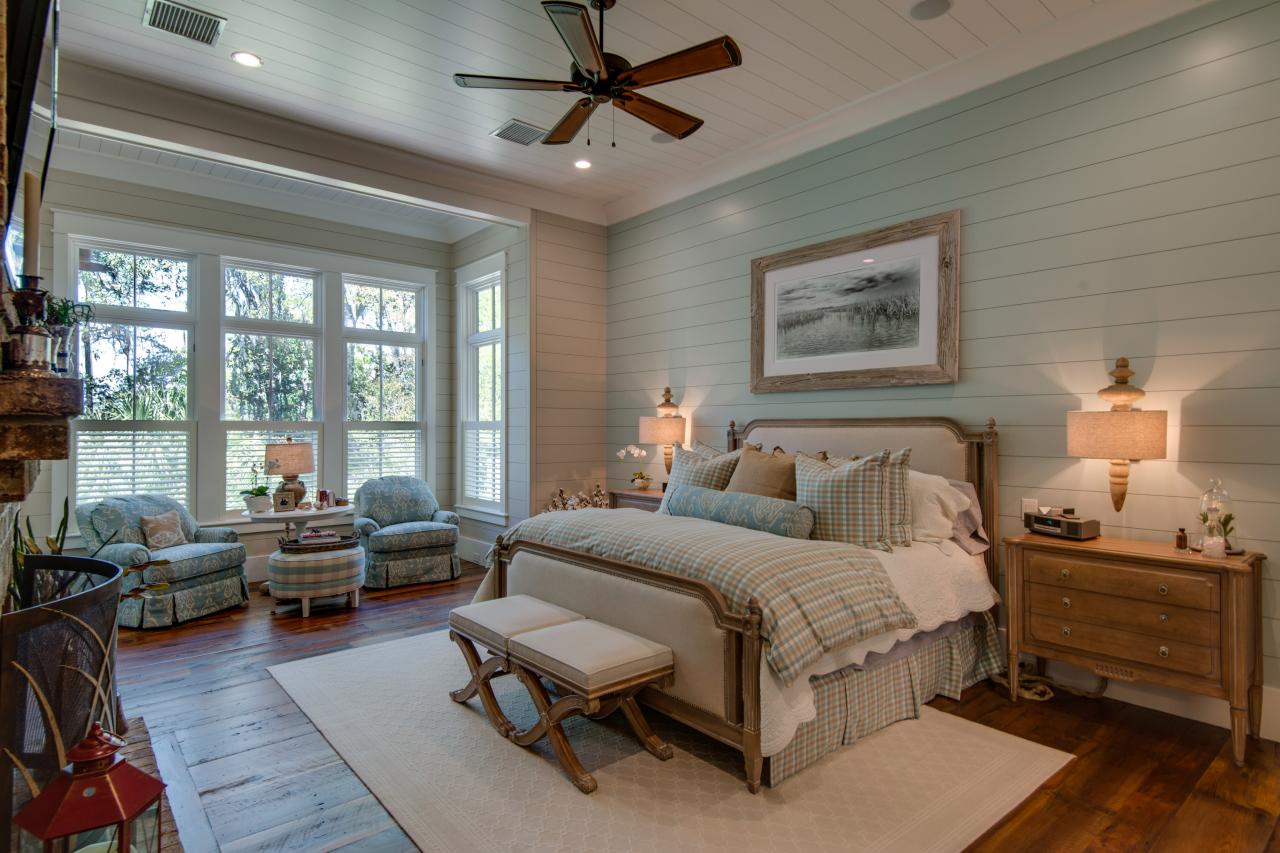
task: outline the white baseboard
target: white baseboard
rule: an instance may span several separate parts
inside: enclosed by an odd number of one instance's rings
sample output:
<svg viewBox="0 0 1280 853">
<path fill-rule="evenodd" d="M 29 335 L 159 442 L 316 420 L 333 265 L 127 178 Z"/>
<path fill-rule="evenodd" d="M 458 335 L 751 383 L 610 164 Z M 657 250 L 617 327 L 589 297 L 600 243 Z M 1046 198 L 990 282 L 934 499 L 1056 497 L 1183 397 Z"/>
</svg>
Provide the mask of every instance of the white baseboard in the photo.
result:
<svg viewBox="0 0 1280 853">
<path fill-rule="evenodd" d="M 465 560 L 483 565 L 488 552 L 493 546 L 493 542 L 468 537 L 460 535 L 457 547 L 459 556 Z"/>
</svg>

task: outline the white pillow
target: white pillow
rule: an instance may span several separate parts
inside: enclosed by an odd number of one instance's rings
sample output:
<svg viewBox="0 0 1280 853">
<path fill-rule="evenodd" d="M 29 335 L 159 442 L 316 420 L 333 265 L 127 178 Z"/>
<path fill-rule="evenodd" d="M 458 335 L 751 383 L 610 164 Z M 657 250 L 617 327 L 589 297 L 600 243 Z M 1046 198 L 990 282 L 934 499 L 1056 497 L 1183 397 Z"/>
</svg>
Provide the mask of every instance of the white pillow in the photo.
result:
<svg viewBox="0 0 1280 853">
<path fill-rule="evenodd" d="M 914 541 L 929 542 L 941 542 L 953 538 L 957 515 L 969 508 L 971 503 L 968 497 L 948 483 L 946 478 L 912 470 L 909 474 L 909 485 L 912 515 L 912 537 Z"/>
</svg>

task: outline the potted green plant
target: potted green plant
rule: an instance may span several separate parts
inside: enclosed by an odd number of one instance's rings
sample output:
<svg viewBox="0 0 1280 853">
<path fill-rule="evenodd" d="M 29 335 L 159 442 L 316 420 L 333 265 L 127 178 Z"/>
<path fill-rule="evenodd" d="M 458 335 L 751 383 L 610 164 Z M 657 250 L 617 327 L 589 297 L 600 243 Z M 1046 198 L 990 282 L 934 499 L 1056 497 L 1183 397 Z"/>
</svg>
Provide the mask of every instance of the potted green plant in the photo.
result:
<svg viewBox="0 0 1280 853">
<path fill-rule="evenodd" d="M 54 354 L 52 368 L 55 373 L 66 374 L 75 372 L 74 356 L 78 349 L 78 336 L 80 324 L 93 320 L 93 306 L 60 297 L 54 297 L 47 302 L 44 324 L 51 336 Z"/>
<path fill-rule="evenodd" d="M 253 487 L 241 491 L 246 507 L 250 512 L 267 512 L 272 510 L 272 499 L 269 493 L 268 485 L 259 482 L 260 467 L 257 462 L 250 466 L 253 483 Z"/>
</svg>

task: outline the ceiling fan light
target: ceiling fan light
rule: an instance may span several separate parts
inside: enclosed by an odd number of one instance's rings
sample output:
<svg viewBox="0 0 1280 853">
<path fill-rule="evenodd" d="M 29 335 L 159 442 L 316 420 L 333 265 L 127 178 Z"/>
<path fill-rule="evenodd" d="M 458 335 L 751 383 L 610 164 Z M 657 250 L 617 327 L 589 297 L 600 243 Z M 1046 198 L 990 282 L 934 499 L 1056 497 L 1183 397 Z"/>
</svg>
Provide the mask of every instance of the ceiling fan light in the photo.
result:
<svg viewBox="0 0 1280 853">
<path fill-rule="evenodd" d="M 952 6 L 951 0 L 919 0 L 909 8 L 909 15 L 915 20 L 931 20 L 942 16 L 949 12 Z"/>
</svg>

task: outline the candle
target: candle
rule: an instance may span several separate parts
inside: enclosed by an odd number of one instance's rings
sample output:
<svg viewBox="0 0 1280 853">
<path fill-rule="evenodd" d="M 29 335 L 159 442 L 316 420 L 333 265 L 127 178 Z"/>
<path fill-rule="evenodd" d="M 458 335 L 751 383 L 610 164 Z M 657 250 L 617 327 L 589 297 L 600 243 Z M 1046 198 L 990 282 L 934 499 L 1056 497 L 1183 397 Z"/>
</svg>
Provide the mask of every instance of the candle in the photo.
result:
<svg viewBox="0 0 1280 853">
<path fill-rule="evenodd" d="M 34 173 L 27 170 L 24 174 L 24 247 L 23 270 L 24 275 L 38 277 L 40 273 L 39 260 L 39 249 L 40 233 L 39 222 L 41 198 L 39 177 Z"/>
</svg>

